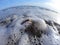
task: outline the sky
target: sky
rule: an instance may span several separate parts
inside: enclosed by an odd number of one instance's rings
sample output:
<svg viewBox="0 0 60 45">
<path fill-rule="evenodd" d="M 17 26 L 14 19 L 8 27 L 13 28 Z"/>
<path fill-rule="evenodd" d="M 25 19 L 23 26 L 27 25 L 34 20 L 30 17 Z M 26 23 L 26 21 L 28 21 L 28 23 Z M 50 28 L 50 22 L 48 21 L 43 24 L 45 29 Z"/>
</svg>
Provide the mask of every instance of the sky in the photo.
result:
<svg viewBox="0 0 60 45">
<path fill-rule="evenodd" d="M 60 12 L 60 0 L 0 0 L 0 10 L 10 7 L 18 6 L 23 5 L 28 5 L 39 6 L 49 8 L 57 11 Z"/>
</svg>

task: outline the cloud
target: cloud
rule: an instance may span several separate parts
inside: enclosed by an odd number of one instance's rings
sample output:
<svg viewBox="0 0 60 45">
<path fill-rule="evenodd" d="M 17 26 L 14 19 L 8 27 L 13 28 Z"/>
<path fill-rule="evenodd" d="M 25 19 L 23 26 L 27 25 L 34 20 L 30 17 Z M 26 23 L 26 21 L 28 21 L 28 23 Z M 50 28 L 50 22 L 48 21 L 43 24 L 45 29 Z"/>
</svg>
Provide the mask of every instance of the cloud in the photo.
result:
<svg viewBox="0 0 60 45">
<path fill-rule="evenodd" d="M 60 12 L 60 0 L 49 0 L 47 1 L 41 1 L 43 2 L 39 1 L 35 2 L 30 1 L 32 2 L 27 2 L 22 5 L 32 5 L 44 7 L 54 10 Z"/>
<path fill-rule="evenodd" d="M 55 10 L 60 12 L 60 0 L 51 0 L 50 2 L 46 2 L 45 4 L 53 8 L 53 9 L 57 9 Z"/>
<path fill-rule="evenodd" d="M 4 0 L 6 1 L 1 0 L 0 2 L 1 4 L 0 5 L 0 9 L 3 9 L 7 7 L 11 7 L 21 5 L 31 5 L 35 6 L 33 5 L 38 6 L 45 7 L 51 9 L 53 9 L 60 12 L 60 0 L 35 0 L 31 1 L 33 0 L 28 1 L 26 0 L 27 1 L 21 0 L 23 1 L 19 0 L 21 1 L 18 0 L 18 1 L 15 0 L 11 2 L 12 1 Z M 8 3 L 9 4 L 6 3 L 7 1 Z M 3 3 L 2 4 L 2 2 L 3 2 Z"/>
</svg>

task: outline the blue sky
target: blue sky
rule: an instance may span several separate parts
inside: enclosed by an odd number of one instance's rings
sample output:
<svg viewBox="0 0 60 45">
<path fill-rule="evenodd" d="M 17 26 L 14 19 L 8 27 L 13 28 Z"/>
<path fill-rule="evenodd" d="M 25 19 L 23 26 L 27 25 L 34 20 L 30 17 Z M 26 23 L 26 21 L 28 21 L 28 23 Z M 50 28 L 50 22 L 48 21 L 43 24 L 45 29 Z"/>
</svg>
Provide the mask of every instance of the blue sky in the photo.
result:
<svg viewBox="0 0 60 45">
<path fill-rule="evenodd" d="M 0 0 L 0 10 L 3 9 L 10 7 L 22 5 L 31 5 L 38 6 L 45 7 L 53 9 L 57 9 L 55 10 L 60 11 L 60 0 Z"/>
<path fill-rule="evenodd" d="M 48 2 L 48 0 L 0 0 L 0 9 L 1 9 L 14 6 L 23 5 L 36 5 L 37 7 L 37 3 L 41 3 Z"/>
</svg>

